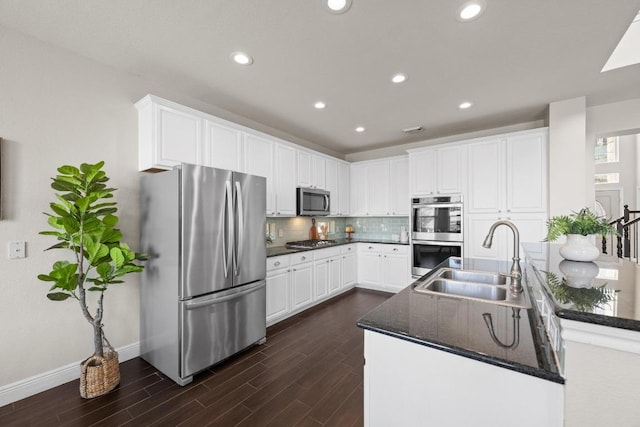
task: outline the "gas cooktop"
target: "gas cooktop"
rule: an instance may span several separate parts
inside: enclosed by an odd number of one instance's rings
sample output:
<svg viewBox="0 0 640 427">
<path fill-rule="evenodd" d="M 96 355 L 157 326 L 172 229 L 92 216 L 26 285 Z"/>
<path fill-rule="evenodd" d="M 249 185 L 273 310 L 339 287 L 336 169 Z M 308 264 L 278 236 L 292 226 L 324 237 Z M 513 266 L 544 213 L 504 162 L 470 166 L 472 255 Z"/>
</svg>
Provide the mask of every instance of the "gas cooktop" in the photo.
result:
<svg viewBox="0 0 640 427">
<path fill-rule="evenodd" d="M 308 240 L 290 242 L 287 242 L 286 245 L 287 248 L 300 249 L 311 249 L 329 246 L 336 244 L 336 240 L 329 240 L 312 239 Z"/>
</svg>

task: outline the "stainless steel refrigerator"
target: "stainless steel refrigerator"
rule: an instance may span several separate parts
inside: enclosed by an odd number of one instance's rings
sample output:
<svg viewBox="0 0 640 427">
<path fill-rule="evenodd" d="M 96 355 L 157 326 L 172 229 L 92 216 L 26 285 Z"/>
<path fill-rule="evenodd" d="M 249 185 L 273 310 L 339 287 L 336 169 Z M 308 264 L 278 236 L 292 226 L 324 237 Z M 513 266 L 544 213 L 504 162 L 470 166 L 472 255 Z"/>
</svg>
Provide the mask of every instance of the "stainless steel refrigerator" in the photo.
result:
<svg viewBox="0 0 640 427">
<path fill-rule="evenodd" d="M 141 356 L 178 384 L 183 385 L 191 382 L 194 374 L 256 343 L 264 342 L 266 335 L 266 251 L 265 242 L 266 178 L 214 168 L 183 164 L 173 170 L 142 176 L 141 183 L 141 250 L 150 256 L 142 275 L 141 294 Z"/>
</svg>

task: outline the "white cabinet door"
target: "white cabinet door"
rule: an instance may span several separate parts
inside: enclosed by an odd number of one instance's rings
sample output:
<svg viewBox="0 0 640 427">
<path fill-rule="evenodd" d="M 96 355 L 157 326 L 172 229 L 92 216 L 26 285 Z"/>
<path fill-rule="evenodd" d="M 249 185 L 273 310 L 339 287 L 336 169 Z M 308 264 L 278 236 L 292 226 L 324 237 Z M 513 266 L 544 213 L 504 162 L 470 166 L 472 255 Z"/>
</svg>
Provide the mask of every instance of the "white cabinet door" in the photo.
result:
<svg viewBox="0 0 640 427">
<path fill-rule="evenodd" d="M 340 205 L 339 200 L 340 194 L 338 183 L 338 162 L 331 159 L 326 159 L 326 189 L 330 194 L 330 211 L 331 215 L 339 215 L 339 207 Z"/>
<path fill-rule="evenodd" d="M 213 167 L 241 172 L 243 167 L 242 162 L 242 151 L 243 133 L 239 130 L 216 123 L 210 120 L 205 120 L 205 127 L 204 149 L 205 153 L 205 165 Z"/>
<path fill-rule="evenodd" d="M 279 271 L 270 272 L 266 279 L 266 321 L 269 323 L 277 319 L 286 315 L 289 311 L 289 303 L 290 299 L 289 295 L 290 283 L 290 269 L 277 270 Z"/>
<path fill-rule="evenodd" d="M 424 150 L 426 151 L 412 152 L 409 157 L 410 161 L 410 171 L 411 195 L 427 195 L 434 194 L 436 190 L 436 154 L 435 150 Z"/>
<path fill-rule="evenodd" d="M 311 153 L 306 151 L 301 150 L 297 150 L 297 186 L 302 187 L 308 188 L 312 186 L 312 172 Z"/>
<path fill-rule="evenodd" d="M 326 185 L 325 178 L 326 180 L 325 162 L 325 158 L 321 156 L 315 154 L 311 156 L 311 174 L 312 172 L 311 186 L 314 188 L 325 189 Z"/>
<path fill-rule="evenodd" d="M 358 164 L 356 165 L 352 165 L 350 170 L 351 174 L 351 193 L 350 214 L 353 216 L 362 216 L 367 215 L 367 168 L 366 164 Z"/>
<path fill-rule="evenodd" d="M 410 207 L 409 174 L 409 163 L 408 156 L 403 156 L 405 157 L 391 159 L 389 162 L 389 168 L 390 172 L 389 179 L 390 184 L 389 199 L 389 214 L 396 216 L 408 216 Z"/>
<path fill-rule="evenodd" d="M 384 285 L 393 290 L 398 291 L 405 288 L 410 282 L 410 276 L 409 247 L 405 245 L 383 245 L 383 269 Z"/>
<path fill-rule="evenodd" d="M 365 253 L 359 252 L 357 264 L 358 270 L 358 282 L 377 285 L 382 284 L 383 276 L 382 254 L 378 252 Z"/>
<path fill-rule="evenodd" d="M 314 272 L 313 276 L 314 286 L 314 300 L 319 300 L 325 298 L 328 294 L 329 272 L 329 266 L 330 262 L 329 259 L 322 259 L 314 262 Z"/>
<path fill-rule="evenodd" d="M 296 205 L 295 168 L 296 154 L 295 149 L 280 144 L 276 144 L 275 153 L 275 169 L 274 173 L 275 177 L 275 205 L 276 215 L 289 216 L 296 216 Z"/>
<path fill-rule="evenodd" d="M 182 163 L 204 164 L 204 156 L 202 143 L 203 119 L 199 115 L 190 113 L 190 109 L 149 95 L 137 103 L 139 123 L 139 170 L 158 169 L 169 169 Z"/>
<path fill-rule="evenodd" d="M 292 268 L 292 281 L 291 285 L 292 295 L 292 310 L 297 310 L 312 304 L 313 300 L 313 263 L 306 263 L 304 264 L 298 264 Z"/>
<path fill-rule="evenodd" d="M 267 215 L 275 215 L 275 199 L 273 179 L 273 153 L 274 145 L 272 141 L 250 134 L 246 134 L 244 142 L 244 169 L 245 173 L 255 175 L 266 177 L 266 210 Z"/>
<path fill-rule="evenodd" d="M 342 260 L 341 256 L 336 256 L 329 259 L 329 270 L 328 287 L 328 291 L 330 295 L 337 293 L 341 288 L 341 281 L 342 271 L 341 260 Z"/>
<path fill-rule="evenodd" d="M 389 215 L 389 194 L 390 190 L 389 181 L 389 161 L 381 161 L 367 164 L 366 183 L 367 193 L 366 191 L 367 207 L 367 215 L 380 216 Z"/>
<path fill-rule="evenodd" d="M 502 210 L 504 195 L 504 165 L 506 160 L 503 153 L 502 147 L 503 141 L 499 139 L 492 140 L 469 144 L 468 149 L 468 199 L 465 205 L 469 213 L 498 213 Z"/>
<path fill-rule="evenodd" d="M 350 215 L 350 165 L 345 163 L 339 162 L 338 167 L 338 215 Z M 332 204 L 334 199 L 335 200 L 332 196 Z"/>
<path fill-rule="evenodd" d="M 546 134 L 537 133 L 508 138 L 506 145 L 506 160 L 507 170 L 506 180 L 507 202 L 506 206 L 507 212 L 545 212 L 547 208 L 547 173 Z"/>
<path fill-rule="evenodd" d="M 437 149 L 437 177 L 436 181 L 437 185 L 436 192 L 439 194 L 449 194 L 462 193 L 464 189 L 463 184 L 465 175 L 465 170 L 463 166 L 465 147 L 459 146 L 452 146 L 454 147 L 440 148 Z"/>
<path fill-rule="evenodd" d="M 357 279 L 357 258 L 355 253 L 350 254 L 346 254 L 342 255 L 342 275 L 341 288 L 343 289 L 355 286 Z"/>
</svg>

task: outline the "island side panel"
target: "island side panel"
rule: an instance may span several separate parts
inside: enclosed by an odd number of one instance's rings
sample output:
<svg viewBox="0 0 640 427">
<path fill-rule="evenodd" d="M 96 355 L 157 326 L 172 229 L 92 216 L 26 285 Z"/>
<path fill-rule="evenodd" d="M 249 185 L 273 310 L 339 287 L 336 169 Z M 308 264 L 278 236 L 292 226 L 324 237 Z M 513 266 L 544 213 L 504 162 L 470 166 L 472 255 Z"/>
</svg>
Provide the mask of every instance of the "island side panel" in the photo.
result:
<svg viewBox="0 0 640 427">
<path fill-rule="evenodd" d="M 365 410 L 364 419 L 366 427 L 379 427 L 392 425 L 417 426 L 425 424 L 443 426 L 476 425 L 537 427 L 539 426 L 563 426 L 564 391 L 562 385 L 450 353 L 371 331 L 365 330 L 365 354 L 364 387 Z"/>
</svg>

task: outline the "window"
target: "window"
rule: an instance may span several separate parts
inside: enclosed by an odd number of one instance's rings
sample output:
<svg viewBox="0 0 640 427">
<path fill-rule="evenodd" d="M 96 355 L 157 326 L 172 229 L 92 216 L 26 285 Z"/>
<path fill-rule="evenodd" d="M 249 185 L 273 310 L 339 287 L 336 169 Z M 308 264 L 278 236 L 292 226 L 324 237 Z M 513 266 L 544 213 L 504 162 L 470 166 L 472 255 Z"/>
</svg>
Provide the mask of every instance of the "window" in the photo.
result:
<svg viewBox="0 0 640 427">
<path fill-rule="evenodd" d="M 608 184 L 619 183 L 619 173 L 603 173 L 599 174 L 595 174 L 595 184 Z"/>
<path fill-rule="evenodd" d="M 608 137 L 606 138 L 598 138 L 595 145 L 595 163 L 597 164 L 619 162 L 618 143 L 618 137 Z"/>
</svg>

